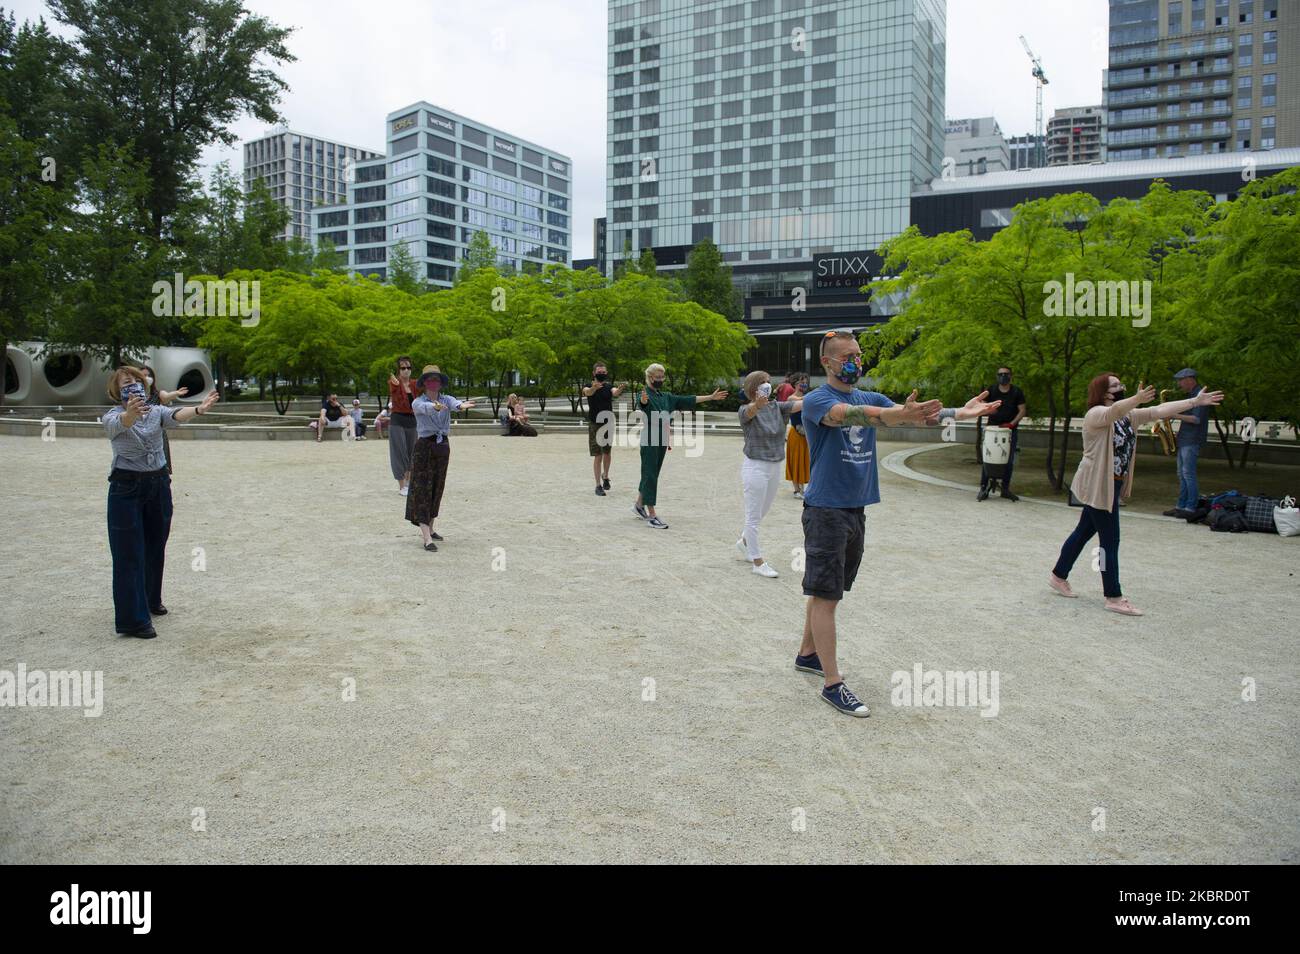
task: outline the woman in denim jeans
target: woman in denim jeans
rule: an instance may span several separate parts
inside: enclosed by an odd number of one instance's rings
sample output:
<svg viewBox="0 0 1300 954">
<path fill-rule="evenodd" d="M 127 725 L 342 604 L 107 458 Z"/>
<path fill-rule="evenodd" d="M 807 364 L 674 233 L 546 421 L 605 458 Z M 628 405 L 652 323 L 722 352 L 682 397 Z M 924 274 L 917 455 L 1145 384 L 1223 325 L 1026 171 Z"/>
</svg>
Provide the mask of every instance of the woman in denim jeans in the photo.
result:
<svg viewBox="0 0 1300 954">
<path fill-rule="evenodd" d="M 206 412 L 220 397 L 215 389 L 198 405 L 175 409 L 148 402 L 148 376 L 139 368 L 121 367 L 109 378 L 108 395 L 117 404 L 100 418 L 114 450 L 107 506 L 108 537 L 113 563 L 113 589 L 116 631 L 120 635 L 148 638 L 157 636 L 150 617 L 168 613 L 161 600 L 162 575 L 172 513 L 172 501 L 163 432 Z"/>
</svg>

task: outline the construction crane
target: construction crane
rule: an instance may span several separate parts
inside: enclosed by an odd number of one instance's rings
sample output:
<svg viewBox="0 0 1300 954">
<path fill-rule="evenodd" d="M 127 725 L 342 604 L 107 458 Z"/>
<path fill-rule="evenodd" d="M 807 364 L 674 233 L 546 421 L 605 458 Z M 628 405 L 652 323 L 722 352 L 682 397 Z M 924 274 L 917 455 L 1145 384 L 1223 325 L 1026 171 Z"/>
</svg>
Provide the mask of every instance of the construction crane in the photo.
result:
<svg viewBox="0 0 1300 954">
<path fill-rule="evenodd" d="M 1036 81 L 1036 110 L 1035 139 L 1038 156 L 1038 167 L 1042 167 L 1046 165 L 1044 155 L 1045 143 L 1043 123 L 1043 87 L 1049 83 L 1040 60 L 1031 49 L 1025 37 L 1021 35 L 1020 40 L 1033 65 L 1032 73 Z"/>
</svg>

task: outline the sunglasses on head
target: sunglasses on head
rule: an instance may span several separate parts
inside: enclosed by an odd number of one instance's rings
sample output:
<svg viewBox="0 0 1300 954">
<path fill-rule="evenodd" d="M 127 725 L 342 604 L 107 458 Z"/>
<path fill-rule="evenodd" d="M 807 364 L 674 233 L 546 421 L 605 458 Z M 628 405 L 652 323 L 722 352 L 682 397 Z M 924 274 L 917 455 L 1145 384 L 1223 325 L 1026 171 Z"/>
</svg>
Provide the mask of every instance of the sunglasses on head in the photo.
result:
<svg viewBox="0 0 1300 954">
<path fill-rule="evenodd" d="M 854 338 L 852 332 L 846 331 L 829 331 L 822 337 L 819 357 L 824 357 L 826 347 L 829 341 L 836 338 L 851 340 Z"/>
</svg>

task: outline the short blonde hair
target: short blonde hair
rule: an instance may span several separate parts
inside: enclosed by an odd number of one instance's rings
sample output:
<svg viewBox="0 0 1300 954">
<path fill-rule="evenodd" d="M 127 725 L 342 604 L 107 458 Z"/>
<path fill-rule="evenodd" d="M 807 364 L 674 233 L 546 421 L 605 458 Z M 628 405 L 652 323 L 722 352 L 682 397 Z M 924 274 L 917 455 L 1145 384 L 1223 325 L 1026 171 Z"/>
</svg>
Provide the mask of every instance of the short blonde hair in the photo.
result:
<svg viewBox="0 0 1300 954">
<path fill-rule="evenodd" d="M 656 363 L 652 363 L 645 369 L 645 380 L 647 384 L 649 384 L 652 376 L 655 372 L 666 374 L 666 370 L 662 364 Z"/>
<path fill-rule="evenodd" d="M 125 365 L 116 369 L 109 378 L 107 389 L 107 394 L 114 403 L 121 403 L 121 391 L 124 386 L 134 381 L 138 382 L 148 390 L 147 375 L 142 369 L 132 366 Z"/>
<path fill-rule="evenodd" d="M 752 401 L 754 398 L 757 387 L 770 380 L 770 376 L 767 372 L 760 370 L 756 370 L 749 373 L 744 380 L 742 387 L 747 398 Z"/>
</svg>

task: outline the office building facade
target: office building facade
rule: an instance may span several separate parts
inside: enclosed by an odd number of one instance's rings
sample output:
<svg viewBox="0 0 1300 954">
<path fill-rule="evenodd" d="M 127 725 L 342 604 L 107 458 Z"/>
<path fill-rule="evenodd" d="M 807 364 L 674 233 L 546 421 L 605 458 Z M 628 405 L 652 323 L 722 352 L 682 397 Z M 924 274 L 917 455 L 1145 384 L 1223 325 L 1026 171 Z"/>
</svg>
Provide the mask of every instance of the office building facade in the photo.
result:
<svg viewBox="0 0 1300 954">
<path fill-rule="evenodd" d="M 1006 141 L 1009 155 L 1009 170 L 1015 170 L 1041 168 L 1046 162 L 1045 136 L 1037 136 L 1033 134 L 1007 137 Z"/>
<path fill-rule="evenodd" d="M 652 247 L 661 270 L 681 269 L 694 245 L 708 237 L 718 246 L 744 299 L 745 322 L 761 344 L 748 359 L 769 371 L 818 370 L 813 339 L 827 328 L 860 328 L 882 320 L 881 304 L 857 289 L 871 280 L 872 249 L 908 227 L 911 189 L 941 173 L 944 149 L 946 3 L 942 0 L 748 0 L 612 0 L 609 4 L 606 274 L 612 274 L 620 260 Z"/>
<path fill-rule="evenodd" d="M 1106 155 L 1105 130 L 1105 108 L 1099 105 L 1057 109 L 1048 123 L 1046 134 L 1046 160 L 1048 166 L 1065 165 L 1105 161 Z"/>
<path fill-rule="evenodd" d="M 1107 117 L 1107 157 L 1110 161 L 1274 149 L 1300 145 L 1300 5 L 1294 0 L 1110 0 L 1109 68 L 1104 75 L 1103 86 Z"/>
<path fill-rule="evenodd" d="M 707 237 L 717 244 L 727 262 L 807 264 L 812 254 L 873 247 L 906 228 L 911 187 L 939 174 L 943 155 L 945 4 L 939 0 L 883 0 L 868 4 L 838 0 L 753 0 L 746 2 L 683 0 L 611 0 L 609 5 L 608 148 L 608 258 L 611 270 L 629 244 L 634 257 L 644 248 L 688 248 Z"/>
<path fill-rule="evenodd" d="M 495 248 L 501 268 L 517 270 L 540 269 L 547 263 L 570 264 L 572 245 L 572 162 L 567 155 L 423 101 L 387 114 L 387 149 L 380 159 L 359 163 L 343 204 L 315 209 L 316 238 L 329 240 L 346 254 L 349 272 L 386 278 L 391 257 L 397 245 L 405 245 L 421 276 L 430 286 L 449 287 L 475 233 L 484 231 Z"/>
<path fill-rule="evenodd" d="M 966 176 L 1008 171 L 1011 167 L 1008 143 L 993 116 L 969 119 L 948 120 L 945 127 L 945 153 L 943 167 L 943 176 Z"/>
<path fill-rule="evenodd" d="M 319 205 L 332 205 L 345 199 L 348 180 L 357 163 L 381 157 L 383 153 L 284 128 L 278 128 L 257 139 L 246 142 L 243 147 L 243 184 L 245 192 L 250 192 L 256 180 L 261 179 L 275 199 L 289 211 L 289 218 L 282 238 L 299 238 L 312 242 L 312 210 Z"/>
</svg>

